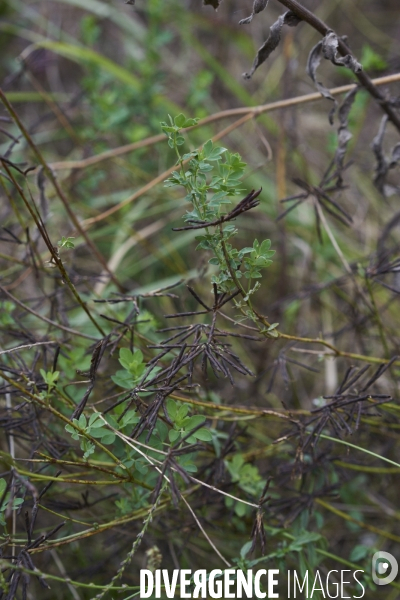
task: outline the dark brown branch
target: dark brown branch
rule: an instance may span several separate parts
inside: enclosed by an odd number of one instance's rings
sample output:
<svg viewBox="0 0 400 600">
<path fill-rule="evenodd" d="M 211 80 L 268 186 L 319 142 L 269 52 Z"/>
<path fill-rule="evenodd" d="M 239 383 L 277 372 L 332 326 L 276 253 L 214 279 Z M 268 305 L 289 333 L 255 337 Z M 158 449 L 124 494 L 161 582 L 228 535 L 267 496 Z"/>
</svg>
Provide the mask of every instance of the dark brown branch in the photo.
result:
<svg viewBox="0 0 400 600">
<path fill-rule="evenodd" d="M 400 117 L 391 105 L 390 101 L 384 97 L 384 96 L 374 84 L 369 76 L 363 71 L 355 74 L 361 84 L 378 102 L 396 128 L 400 133 Z M 277 0 L 282 4 L 324 36 L 332 30 L 327 25 L 308 9 L 303 6 L 296 0 Z M 342 56 L 349 55 L 353 56 L 352 52 L 344 41 L 338 35 L 338 50 Z"/>
<path fill-rule="evenodd" d="M 179 228 L 173 228 L 173 231 L 181 231 L 206 228 L 220 225 L 234 219 L 241 214 L 258 206 L 260 201 L 256 199 L 261 194 L 262 188 L 257 191 L 253 190 L 235 206 L 235 208 L 227 214 L 213 221 L 194 221 L 190 220 L 191 225 Z"/>
</svg>

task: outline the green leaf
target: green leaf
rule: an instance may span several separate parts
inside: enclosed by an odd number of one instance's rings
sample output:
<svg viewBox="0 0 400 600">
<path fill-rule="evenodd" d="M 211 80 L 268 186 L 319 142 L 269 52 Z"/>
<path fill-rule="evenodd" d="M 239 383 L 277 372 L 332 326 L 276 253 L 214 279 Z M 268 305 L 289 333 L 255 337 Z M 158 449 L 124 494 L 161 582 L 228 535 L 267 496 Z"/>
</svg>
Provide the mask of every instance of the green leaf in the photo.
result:
<svg viewBox="0 0 400 600">
<path fill-rule="evenodd" d="M 166 402 L 167 411 L 172 421 L 174 421 L 176 416 L 177 408 L 177 404 L 173 399 L 169 398 L 168 398 Z"/>
<path fill-rule="evenodd" d="M 133 362 L 137 364 L 141 364 L 143 361 L 143 353 L 138 348 L 133 354 Z"/>
<path fill-rule="evenodd" d="M 125 389 L 132 389 L 134 386 L 134 380 L 132 376 L 128 371 L 124 370 L 118 370 L 115 376 L 111 376 L 111 380 L 117 385 Z"/>
<path fill-rule="evenodd" d="M 196 443 L 196 438 L 192 435 L 188 437 L 187 436 L 186 441 L 187 443 L 192 444 Z M 186 436 L 187 434 L 186 430 L 185 432 L 182 433 L 182 438 Z"/>
<path fill-rule="evenodd" d="M 250 540 L 241 548 L 240 553 L 240 557 L 244 560 L 246 556 L 250 550 L 250 547 L 251 549 L 253 543 L 252 540 Z"/>
<path fill-rule="evenodd" d="M 189 159 L 193 157 L 197 157 L 198 156 L 198 152 L 197 150 L 189 153 L 184 154 L 182 157 L 182 158 L 184 161 Z"/>
<path fill-rule="evenodd" d="M 319 533 L 309 532 L 305 531 L 300 535 L 290 544 L 290 548 L 294 551 L 301 551 L 303 546 L 310 543 L 318 541 L 323 538 Z"/>
<path fill-rule="evenodd" d="M 238 254 L 239 258 L 242 258 L 244 254 L 249 253 L 253 251 L 253 248 L 249 247 L 244 247 L 246 248 L 241 249 Z"/>
<path fill-rule="evenodd" d="M 122 428 L 126 427 L 128 425 L 132 424 L 136 424 L 140 419 L 135 410 L 129 410 L 124 416 L 121 424 Z"/>
<path fill-rule="evenodd" d="M 72 438 L 76 440 L 79 439 L 79 434 L 73 426 L 68 424 L 65 426 L 65 430 L 71 434 Z"/>
<path fill-rule="evenodd" d="M 90 427 L 96 427 L 101 426 L 102 422 L 101 418 L 100 420 L 100 416 L 98 413 L 93 413 L 90 417 L 89 419 L 89 423 L 88 423 Z M 95 422 L 97 421 L 97 423 L 95 426 Z"/>
<path fill-rule="evenodd" d="M 101 437 L 101 440 L 102 444 L 107 445 L 112 444 L 115 440 L 116 436 L 115 436 L 114 432 L 107 431 L 107 433 Z"/>
<path fill-rule="evenodd" d="M 176 430 L 172 429 L 169 432 L 169 439 L 172 443 L 176 441 L 179 437 L 180 436 L 180 432 Z"/>
<path fill-rule="evenodd" d="M 202 423 L 206 420 L 206 417 L 201 415 L 195 415 L 191 417 L 186 421 L 185 422 L 185 429 L 189 430 L 193 429 Z"/>
<path fill-rule="evenodd" d="M 208 429 L 202 428 L 195 432 L 194 432 L 193 436 L 197 438 L 198 440 L 206 442 L 212 440 L 212 435 L 211 433 Z"/>
<path fill-rule="evenodd" d="M 220 263 L 219 264 L 219 259 L 217 257 L 213 257 L 208 261 L 209 263 L 210 264 L 218 266 Z"/>
<path fill-rule="evenodd" d="M 186 404 L 182 404 L 179 408 L 176 414 L 176 421 L 179 422 L 183 421 L 184 417 L 185 418 L 189 411 L 189 406 Z"/>
<path fill-rule="evenodd" d="M 160 438 L 162 442 L 164 442 L 168 435 L 168 428 L 166 424 L 162 421 L 158 420 L 156 425 L 156 429 Z"/>
<path fill-rule="evenodd" d="M 235 507 L 235 513 L 238 517 L 242 517 L 246 514 L 247 510 L 247 509 L 246 505 L 240 502 L 236 502 Z"/>
<path fill-rule="evenodd" d="M 260 253 L 264 254 L 264 253 L 270 249 L 271 245 L 271 240 L 267 239 L 263 241 L 260 246 Z"/>
<path fill-rule="evenodd" d="M 367 557 L 371 549 L 363 545 L 356 545 L 352 550 L 349 557 L 350 561 L 357 562 Z"/>
<path fill-rule="evenodd" d="M 211 153 L 213 149 L 213 144 L 212 140 L 208 140 L 204 145 L 202 150 L 202 154 L 204 158 L 208 158 Z"/>
<path fill-rule="evenodd" d="M 199 166 L 200 171 L 204 172 L 208 172 L 213 170 L 213 166 L 205 162 L 201 162 L 200 161 Z"/>
<path fill-rule="evenodd" d="M 121 348 L 119 352 L 119 360 L 122 365 L 125 366 L 124 362 L 125 363 L 129 364 L 133 359 L 133 354 L 130 349 L 126 348 Z"/>
<path fill-rule="evenodd" d="M 107 414 L 106 414 L 104 418 L 109 425 L 115 429 L 119 429 L 119 425 L 117 421 L 116 422 L 116 418 L 109 413 Z"/>
<path fill-rule="evenodd" d="M 145 474 L 149 471 L 148 470 L 147 462 L 144 462 L 144 458 L 143 461 L 139 460 L 135 461 L 135 466 L 136 468 L 139 472 L 140 473 L 144 475 Z"/>
<path fill-rule="evenodd" d="M 209 161 L 212 161 L 219 160 L 224 153 L 227 152 L 227 149 L 223 147 L 217 147 L 219 148 L 214 148 L 210 155 L 207 157 Z"/>
<path fill-rule="evenodd" d="M 175 126 L 179 128 L 183 128 L 186 122 L 186 117 L 181 113 L 174 118 L 174 120 Z"/>
<path fill-rule="evenodd" d="M 211 203 L 215 203 L 220 200 L 227 197 L 227 192 L 225 191 L 220 191 L 213 195 L 210 201 Z"/>
<path fill-rule="evenodd" d="M 102 427 L 94 428 L 94 429 L 90 431 L 90 435 L 94 438 L 99 439 L 103 437 L 106 433 L 109 433 L 109 430 L 104 426 Z"/>
<path fill-rule="evenodd" d="M 86 446 L 85 453 L 84 451 L 83 459 L 86 460 L 90 455 L 94 453 L 95 449 L 95 445 L 89 442 Z"/>
<path fill-rule="evenodd" d="M 175 129 L 177 128 L 170 126 L 169 127 L 166 123 L 162 122 L 161 125 L 161 129 L 166 133 L 171 133 L 177 130 Z"/>
<path fill-rule="evenodd" d="M 184 128 L 191 127 L 197 124 L 199 120 L 198 118 L 190 118 L 186 119 L 184 124 Z"/>
<path fill-rule="evenodd" d="M 143 354 L 139 349 L 132 353 L 128 348 L 121 348 L 119 355 L 119 361 L 122 366 L 129 371 L 134 373 L 137 369 L 143 362 Z"/>
</svg>

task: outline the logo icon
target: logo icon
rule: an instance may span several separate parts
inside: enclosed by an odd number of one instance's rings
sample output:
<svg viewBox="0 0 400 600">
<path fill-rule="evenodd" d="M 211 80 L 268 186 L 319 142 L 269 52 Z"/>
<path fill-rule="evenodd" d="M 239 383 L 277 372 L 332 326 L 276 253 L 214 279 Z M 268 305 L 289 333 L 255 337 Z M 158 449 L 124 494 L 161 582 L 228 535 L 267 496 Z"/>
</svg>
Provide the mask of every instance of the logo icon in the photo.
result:
<svg viewBox="0 0 400 600">
<path fill-rule="evenodd" d="M 372 560 L 372 577 L 375 584 L 380 585 L 386 585 L 394 581 L 398 573 L 398 563 L 394 556 L 387 552 L 379 551 L 374 554 Z"/>
</svg>

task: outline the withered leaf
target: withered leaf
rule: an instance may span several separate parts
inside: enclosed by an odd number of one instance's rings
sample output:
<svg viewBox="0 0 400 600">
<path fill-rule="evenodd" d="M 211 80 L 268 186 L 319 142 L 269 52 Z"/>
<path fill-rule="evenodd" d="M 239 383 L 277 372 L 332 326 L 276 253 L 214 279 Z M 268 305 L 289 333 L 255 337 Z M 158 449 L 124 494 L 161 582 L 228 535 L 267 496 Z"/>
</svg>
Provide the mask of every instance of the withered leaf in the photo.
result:
<svg viewBox="0 0 400 600">
<path fill-rule="evenodd" d="M 246 18 L 239 21 L 239 24 L 243 25 L 244 24 L 249 24 L 252 20 L 255 15 L 261 12 L 267 7 L 269 0 L 254 0 L 252 12 L 250 16 Z"/>
<path fill-rule="evenodd" d="M 390 158 L 386 157 L 383 148 L 383 141 L 386 129 L 388 118 L 386 114 L 382 119 L 379 130 L 372 143 L 372 147 L 377 163 L 375 172 L 374 183 L 378 190 L 385 196 L 389 196 L 399 191 L 398 189 L 391 186 L 386 183 L 386 178 L 390 170 L 397 166 L 400 162 L 400 143 L 398 143 L 393 147 Z"/>
<path fill-rule="evenodd" d="M 348 128 L 348 119 L 350 111 L 359 88 L 356 87 L 347 94 L 340 108 L 338 113 L 340 125 L 338 131 L 338 146 L 335 153 L 334 162 L 337 169 L 336 174 L 338 185 L 342 185 L 342 173 L 344 169 L 344 159 L 347 149 L 348 144 L 352 136 Z"/>
<path fill-rule="evenodd" d="M 312 80 L 316 87 L 323 97 L 330 100 L 335 104 L 329 115 L 329 120 L 332 125 L 333 122 L 333 116 L 337 106 L 337 102 L 326 87 L 320 82 L 316 78 L 316 72 L 320 64 L 323 54 L 322 50 L 323 46 L 323 41 L 319 41 L 312 49 L 310 52 L 307 63 L 306 71 Z"/>
<path fill-rule="evenodd" d="M 267 60 L 270 55 L 276 48 L 280 42 L 282 28 L 285 24 L 291 27 L 296 27 L 301 20 L 292 11 L 288 11 L 280 16 L 276 22 L 271 27 L 269 36 L 265 43 L 259 49 L 251 69 L 248 73 L 244 73 L 243 76 L 246 79 L 250 79 L 258 67 Z"/>
<path fill-rule="evenodd" d="M 392 152 L 392 154 L 390 166 L 393 167 L 397 165 L 399 163 L 400 159 L 400 143 L 397 143 L 393 149 Z"/>
<path fill-rule="evenodd" d="M 374 182 L 377 188 L 383 193 L 384 184 L 385 180 L 388 170 L 387 161 L 383 151 L 382 145 L 387 123 L 388 118 L 386 115 L 382 118 L 378 132 L 373 141 L 371 146 L 376 158 L 377 162 L 375 175 Z"/>
<path fill-rule="evenodd" d="M 203 0 L 203 5 L 205 6 L 210 5 L 216 10 L 217 10 L 222 0 Z"/>
<path fill-rule="evenodd" d="M 337 35 L 333 32 L 328 32 L 326 36 L 312 48 L 308 58 L 306 71 L 311 78 L 319 92 L 326 98 L 332 101 L 334 105 L 329 115 L 329 120 L 332 125 L 333 117 L 337 107 L 337 102 L 324 85 L 316 79 L 316 71 L 320 64 L 322 57 L 331 61 L 334 65 L 347 67 L 356 73 L 360 72 L 362 68 L 361 64 L 351 55 L 347 55 L 341 58 L 337 56 L 338 42 Z"/>
<path fill-rule="evenodd" d="M 362 71 L 362 66 L 353 56 L 349 54 L 343 57 L 338 57 L 337 53 L 338 45 L 339 44 L 337 35 L 331 30 L 325 37 L 322 41 L 322 49 L 324 57 L 329 60 L 335 65 L 339 66 L 343 66 L 350 69 L 355 73 Z"/>
</svg>

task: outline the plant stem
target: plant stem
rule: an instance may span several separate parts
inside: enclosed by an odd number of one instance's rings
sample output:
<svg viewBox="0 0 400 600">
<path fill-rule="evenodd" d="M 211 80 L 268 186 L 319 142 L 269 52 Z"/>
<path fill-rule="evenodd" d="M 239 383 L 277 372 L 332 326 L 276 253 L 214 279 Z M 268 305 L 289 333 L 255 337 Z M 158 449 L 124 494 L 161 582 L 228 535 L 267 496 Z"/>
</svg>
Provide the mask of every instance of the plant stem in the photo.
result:
<svg viewBox="0 0 400 600">
<path fill-rule="evenodd" d="M 392 106 L 389 100 L 380 92 L 371 79 L 364 71 L 355 74 L 359 81 L 362 85 L 378 103 L 400 133 L 400 118 Z M 296 0 L 278 0 L 278 2 L 286 7 L 290 10 L 298 17 L 309 24 L 323 36 L 333 30 L 313 13 Z M 349 55 L 353 56 L 350 49 L 340 36 L 337 36 L 338 42 L 338 50 L 342 56 Z"/>
</svg>

